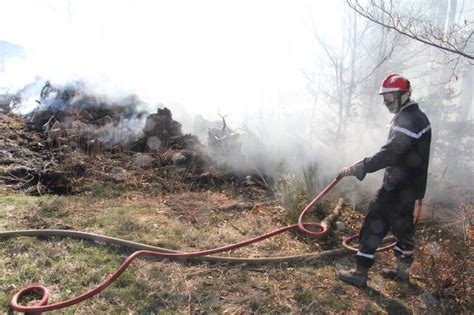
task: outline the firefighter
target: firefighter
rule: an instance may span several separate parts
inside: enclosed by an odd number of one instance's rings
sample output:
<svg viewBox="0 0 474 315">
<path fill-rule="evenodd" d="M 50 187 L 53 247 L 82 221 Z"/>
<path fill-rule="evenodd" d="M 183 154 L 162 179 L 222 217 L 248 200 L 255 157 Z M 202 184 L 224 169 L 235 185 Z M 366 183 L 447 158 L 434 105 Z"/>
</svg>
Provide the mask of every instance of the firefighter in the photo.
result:
<svg viewBox="0 0 474 315">
<path fill-rule="evenodd" d="M 387 142 L 375 155 L 363 159 L 348 167 L 341 169 L 339 176 L 354 176 L 362 181 L 367 173 L 375 172 L 381 169 L 385 169 L 382 186 L 371 201 L 359 234 L 359 247 L 356 257 L 357 267 L 351 271 L 341 270 L 336 274 L 343 281 L 358 287 L 366 287 L 369 269 L 374 263 L 374 255 L 383 238 L 391 231 L 397 240 L 394 250 L 397 265 L 395 270 L 383 270 L 382 275 L 386 277 L 397 278 L 403 281 L 409 281 L 408 269 L 413 261 L 414 237 L 414 208 L 416 200 L 423 199 L 426 189 L 431 137 L 431 127 L 428 118 L 420 109 L 418 104 L 410 100 L 411 92 L 410 82 L 403 76 L 396 74 L 391 74 L 384 79 L 379 93 L 383 96 L 383 102 L 387 108 L 394 116 L 389 125 L 390 129 Z"/>
</svg>

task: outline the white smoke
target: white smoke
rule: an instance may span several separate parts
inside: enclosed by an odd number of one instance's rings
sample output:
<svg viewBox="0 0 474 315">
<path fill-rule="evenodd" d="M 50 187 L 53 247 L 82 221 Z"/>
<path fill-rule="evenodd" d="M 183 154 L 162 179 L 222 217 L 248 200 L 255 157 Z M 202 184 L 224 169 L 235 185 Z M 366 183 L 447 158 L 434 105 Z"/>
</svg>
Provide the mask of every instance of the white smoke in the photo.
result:
<svg viewBox="0 0 474 315">
<path fill-rule="evenodd" d="M 373 83 L 365 86 L 364 95 L 369 98 L 368 113 L 358 113 L 371 117 L 369 127 L 356 118 L 348 122 L 344 141 L 334 142 L 334 117 L 331 113 L 335 108 L 321 95 L 317 104 L 308 89 L 308 79 L 304 73 L 310 71 L 318 73 L 323 84 L 332 82 L 321 69 L 326 66 L 313 33 L 312 23 L 331 49 L 339 46 L 342 37 L 341 2 L 320 3 L 313 1 L 241 1 L 233 3 L 217 1 L 111 1 L 46 1 L 14 1 L 4 7 L 6 18 L 0 21 L 0 38 L 10 30 L 10 40 L 15 39 L 29 48 L 29 59 L 15 68 L 16 81 L 25 85 L 34 81 L 35 76 L 42 76 L 30 89 L 23 91 L 24 101 L 18 111 L 25 113 L 36 106 L 36 95 L 46 79 L 61 85 L 73 80 L 84 80 L 91 94 L 107 95 L 112 102 L 135 92 L 144 102 L 140 109 L 154 114 L 158 106 L 171 108 L 174 119 L 182 123 L 184 131 L 193 133 L 196 114 L 210 121 L 220 121 L 219 113 L 226 116 L 229 127 L 247 137 L 246 131 L 240 129 L 244 123 L 253 134 L 242 146 L 245 155 L 257 165 L 277 165 L 282 161 L 296 170 L 317 160 L 325 176 L 330 177 L 343 167 L 374 153 L 385 143 L 388 131 L 385 127 L 392 117 L 385 110 L 377 93 L 378 85 L 385 73 L 379 73 Z M 412 71 L 404 74 L 412 78 L 415 99 L 421 98 L 431 92 L 423 61 L 418 60 Z M 397 50 L 398 60 L 388 65 L 390 71 L 398 71 L 397 67 L 411 61 L 402 59 L 408 54 L 414 56 L 414 51 L 406 50 L 407 45 L 400 45 Z M 380 173 L 368 177 L 361 186 L 366 186 L 371 180 L 379 185 Z M 133 120 L 126 125 L 132 129 L 142 127 L 143 121 Z M 116 138 L 124 132 L 118 129 L 109 137 Z M 431 104 L 420 104 L 428 109 Z M 157 146 L 152 140 L 149 146 Z"/>
</svg>

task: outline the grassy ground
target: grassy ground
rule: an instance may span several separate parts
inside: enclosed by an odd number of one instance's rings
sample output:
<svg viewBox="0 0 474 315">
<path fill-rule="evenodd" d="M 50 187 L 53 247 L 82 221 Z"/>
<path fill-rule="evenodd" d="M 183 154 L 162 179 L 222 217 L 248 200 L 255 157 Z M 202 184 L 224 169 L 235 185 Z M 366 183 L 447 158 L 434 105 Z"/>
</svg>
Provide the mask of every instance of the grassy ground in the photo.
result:
<svg viewBox="0 0 474 315">
<path fill-rule="evenodd" d="M 246 314 L 250 313 L 359 314 L 394 314 L 431 313 L 422 298 L 424 291 L 419 287 L 385 280 L 372 271 L 368 289 L 361 290 L 337 281 L 334 273 L 335 267 L 353 264 L 352 258 L 344 257 L 339 259 L 292 264 L 285 263 L 259 266 L 143 259 L 137 261 L 111 286 L 95 297 L 77 305 L 53 312 L 59 314 L 88 314 L 97 313 L 124 314 L 191 313 Z M 164 195 L 130 191 L 112 196 L 107 192 L 109 188 L 98 186 L 88 194 L 63 197 L 50 195 L 37 197 L 5 192 L 0 195 L 0 230 L 51 228 L 82 230 L 173 249 L 192 251 L 231 244 L 286 225 L 293 219 L 291 215 L 275 201 L 250 201 L 229 192 L 185 192 Z M 50 303 L 66 300 L 81 294 L 106 279 L 130 253 L 128 249 L 69 238 L 40 239 L 25 237 L 0 239 L 0 310 L 5 313 L 10 312 L 8 304 L 13 294 L 21 288 L 31 284 L 42 283 L 52 292 Z M 327 240 L 309 240 L 296 233 L 288 233 L 225 255 L 248 257 L 288 255 L 318 251 L 336 246 L 342 235 L 333 232 Z M 378 269 L 392 258 L 389 253 L 379 255 Z M 346 209 L 346 220 L 360 220 L 361 215 Z M 327 202 L 321 211 L 331 212 L 333 203 Z"/>
</svg>

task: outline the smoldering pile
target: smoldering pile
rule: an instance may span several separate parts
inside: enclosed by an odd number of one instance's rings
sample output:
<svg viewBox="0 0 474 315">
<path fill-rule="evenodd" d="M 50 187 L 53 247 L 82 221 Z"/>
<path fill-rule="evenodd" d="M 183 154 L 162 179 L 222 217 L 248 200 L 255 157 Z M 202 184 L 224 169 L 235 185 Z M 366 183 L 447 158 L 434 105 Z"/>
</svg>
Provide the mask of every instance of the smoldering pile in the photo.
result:
<svg viewBox="0 0 474 315">
<path fill-rule="evenodd" d="M 54 86 L 47 81 L 42 88 L 34 111 L 20 118 L 11 113 L 2 115 L 6 127 L 0 130 L 4 135 L 1 145 L 0 156 L 0 181 L 9 186 L 35 194 L 48 193 L 72 193 L 82 191 L 95 182 L 121 184 L 125 186 L 150 187 L 157 186 L 161 189 L 173 190 L 190 183 L 194 187 L 211 187 L 238 180 L 242 182 L 245 176 L 235 174 L 235 170 L 221 170 L 195 135 L 183 134 L 181 124 L 173 119 L 171 111 L 165 107 L 158 107 L 155 113 L 150 114 L 145 110 L 147 106 L 135 95 L 130 95 L 117 99 L 111 99 L 86 92 L 82 83 L 78 82 L 65 86 Z M 13 109 L 21 105 L 21 97 L 20 102 L 12 105 Z"/>
<path fill-rule="evenodd" d="M 48 80 L 40 92 L 39 106 L 32 112 L 26 116 L 29 130 L 41 132 L 49 145 L 59 145 L 66 144 L 79 147 L 86 151 L 97 150 L 103 146 L 110 149 L 114 146 L 128 144 L 140 138 L 141 128 L 147 113 L 139 108 L 145 106 L 136 95 L 130 95 L 117 99 L 111 100 L 104 96 L 93 95 L 85 92 L 83 84 L 76 82 L 64 87 L 55 87 Z"/>
</svg>

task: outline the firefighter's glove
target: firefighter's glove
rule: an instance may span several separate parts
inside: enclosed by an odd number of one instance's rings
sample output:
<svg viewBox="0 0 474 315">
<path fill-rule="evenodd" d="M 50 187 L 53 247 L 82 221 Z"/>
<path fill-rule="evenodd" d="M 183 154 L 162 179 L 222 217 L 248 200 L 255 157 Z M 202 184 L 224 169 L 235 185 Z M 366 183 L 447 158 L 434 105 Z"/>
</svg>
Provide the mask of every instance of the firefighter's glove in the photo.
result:
<svg viewBox="0 0 474 315">
<path fill-rule="evenodd" d="M 350 166 L 342 168 L 337 175 L 341 177 L 348 176 L 354 176 L 361 181 L 365 178 L 366 172 L 364 169 L 364 160 L 362 160 Z"/>
</svg>

